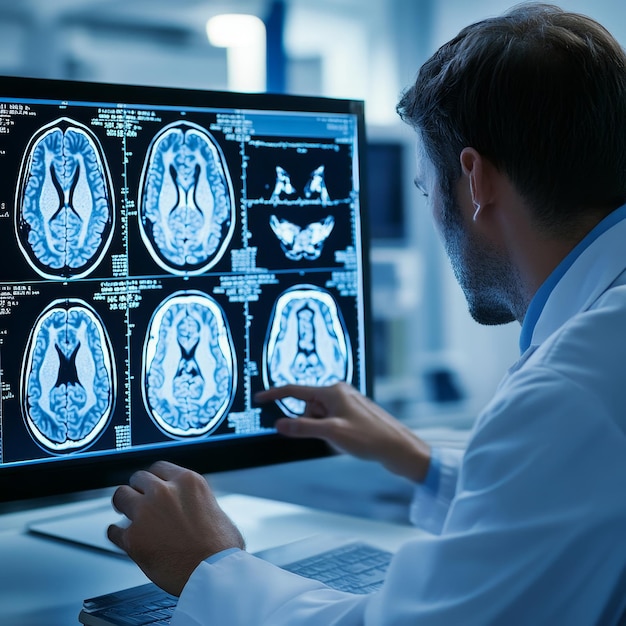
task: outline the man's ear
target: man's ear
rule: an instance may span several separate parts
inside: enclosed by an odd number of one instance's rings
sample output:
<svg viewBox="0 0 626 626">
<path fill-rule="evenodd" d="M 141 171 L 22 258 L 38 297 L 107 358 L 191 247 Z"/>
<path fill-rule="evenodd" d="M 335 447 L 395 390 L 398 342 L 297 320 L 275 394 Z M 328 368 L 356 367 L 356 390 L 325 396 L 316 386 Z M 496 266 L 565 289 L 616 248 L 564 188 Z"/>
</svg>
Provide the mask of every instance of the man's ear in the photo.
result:
<svg viewBox="0 0 626 626">
<path fill-rule="evenodd" d="M 464 177 L 468 180 L 470 196 L 474 208 L 473 219 L 475 222 L 484 208 L 490 201 L 492 193 L 491 182 L 489 175 L 490 168 L 484 157 L 477 151 L 473 148 L 467 147 L 460 152 L 460 163 Z"/>
</svg>

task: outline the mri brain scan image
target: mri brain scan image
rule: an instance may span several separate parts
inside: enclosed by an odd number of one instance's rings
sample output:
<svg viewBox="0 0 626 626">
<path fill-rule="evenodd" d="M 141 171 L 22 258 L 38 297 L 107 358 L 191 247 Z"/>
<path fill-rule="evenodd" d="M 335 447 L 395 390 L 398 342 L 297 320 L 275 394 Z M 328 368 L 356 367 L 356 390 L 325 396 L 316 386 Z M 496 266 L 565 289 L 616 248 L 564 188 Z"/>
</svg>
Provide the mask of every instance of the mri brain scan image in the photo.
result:
<svg viewBox="0 0 626 626">
<path fill-rule="evenodd" d="M 204 435 L 210 432 L 222 421 L 231 405 L 236 385 L 236 365 L 234 347 L 224 312 L 215 300 L 200 291 L 182 291 L 174 294 L 161 303 L 152 316 L 144 349 L 144 399 L 149 414 L 160 429 L 170 436 L 183 438 Z"/>
<path fill-rule="evenodd" d="M 270 198 L 270 202 L 277 203 L 281 197 L 290 196 L 296 193 L 296 189 L 291 183 L 290 175 L 285 169 L 280 166 L 276 166 L 276 179 L 272 194 Z"/>
<path fill-rule="evenodd" d="M 31 435 L 41 447 L 52 452 L 63 453 L 83 448 L 95 440 L 107 425 L 115 400 L 115 367 L 110 340 L 102 321 L 94 310 L 82 300 L 64 299 L 52 302 L 40 315 L 36 321 L 24 353 L 21 397 L 25 422 Z"/>
<path fill-rule="evenodd" d="M 350 381 L 352 377 L 352 356 L 349 338 L 340 312 L 334 299 L 328 292 L 314 286 L 304 285 L 286 291 L 277 298 L 270 324 L 263 356 L 263 374 L 265 388 L 293 383 L 297 384 L 321 386 L 343 381 Z M 305 402 L 292 398 L 286 398 L 276 403 L 287 416 L 296 417 L 302 415 L 305 409 Z"/>
<path fill-rule="evenodd" d="M 17 238 L 21 249 L 31 266 L 43 277 L 63 280 L 83 277 L 90 273 L 102 259 L 112 237 L 115 212 L 111 178 L 105 156 L 97 137 L 85 126 L 68 118 L 61 118 L 41 128 L 32 138 L 23 157 L 18 180 L 18 189 L 15 214 Z"/>
<path fill-rule="evenodd" d="M 235 219 L 235 206 L 231 181 L 222 152 L 210 133 L 196 124 L 181 121 L 168 125 L 153 139 L 144 164 L 139 202 L 140 229 L 143 241 L 157 264 L 168 272 L 179 275 L 197 274 L 207 270 L 219 261 L 232 237 Z"/>
<path fill-rule="evenodd" d="M 269 201 L 276 205 L 279 201 L 287 199 L 290 200 L 300 197 L 312 201 L 318 201 L 322 206 L 326 206 L 331 200 L 326 186 L 325 177 L 325 166 L 321 165 L 312 171 L 307 182 L 302 190 L 299 196 L 296 187 L 292 184 L 289 172 L 280 166 L 276 166 L 276 177 L 274 187 Z"/>
<path fill-rule="evenodd" d="M 323 164 L 313 171 L 305 187 L 304 192 L 306 198 L 319 198 L 323 206 L 326 205 L 330 200 L 325 181 L 325 168 Z"/>
<path fill-rule="evenodd" d="M 302 228 L 284 219 L 280 219 L 273 215 L 270 218 L 270 225 L 274 233 L 280 242 L 283 251 L 288 259 L 296 261 L 303 259 L 310 260 L 317 260 L 321 255 L 324 243 L 334 228 L 334 219 L 331 215 L 319 222 L 313 222 Z"/>
</svg>

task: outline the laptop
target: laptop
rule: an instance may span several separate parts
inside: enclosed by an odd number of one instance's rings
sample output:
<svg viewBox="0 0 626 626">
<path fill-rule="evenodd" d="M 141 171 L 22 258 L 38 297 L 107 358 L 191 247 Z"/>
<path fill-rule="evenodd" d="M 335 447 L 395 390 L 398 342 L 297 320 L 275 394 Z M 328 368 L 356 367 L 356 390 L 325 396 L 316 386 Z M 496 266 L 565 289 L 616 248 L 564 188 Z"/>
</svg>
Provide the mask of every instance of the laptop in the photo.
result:
<svg viewBox="0 0 626 626">
<path fill-rule="evenodd" d="M 341 537 L 333 537 L 326 535 L 316 535 L 261 551 L 255 555 L 287 570 L 322 582 L 332 588 L 352 593 L 363 594 L 370 593 L 380 588 L 393 553 L 364 542 L 351 540 Z M 169 624 L 178 599 L 151 583 L 84 600 L 78 621 L 85 626 L 163 626 Z"/>
</svg>

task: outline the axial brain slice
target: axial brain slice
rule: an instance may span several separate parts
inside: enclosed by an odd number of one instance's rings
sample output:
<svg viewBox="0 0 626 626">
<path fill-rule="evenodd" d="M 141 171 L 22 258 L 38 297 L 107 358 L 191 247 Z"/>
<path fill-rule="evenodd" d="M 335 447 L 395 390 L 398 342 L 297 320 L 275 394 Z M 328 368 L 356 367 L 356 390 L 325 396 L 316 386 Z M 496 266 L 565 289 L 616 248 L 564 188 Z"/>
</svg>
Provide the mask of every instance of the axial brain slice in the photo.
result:
<svg viewBox="0 0 626 626">
<path fill-rule="evenodd" d="M 187 122 L 179 122 L 167 126 L 153 140 L 144 165 L 140 203 L 140 226 L 143 240 L 159 266 L 175 274 L 194 274 L 203 272 L 213 266 L 221 257 L 232 236 L 234 225 L 234 202 L 231 184 L 221 151 L 210 134 L 200 126 Z"/>
<path fill-rule="evenodd" d="M 169 435 L 176 437 L 201 436 L 213 430 L 221 421 L 231 405 L 236 384 L 236 367 L 231 336 L 222 308 L 211 298 L 202 292 L 177 292 L 164 301 L 156 310 L 151 321 L 144 352 L 144 397 L 149 414 L 158 426 Z"/>
<path fill-rule="evenodd" d="M 18 184 L 18 198 L 16 212 L 16 229 L 21 248 L 29 262 L 38 273 L 47 278 L 78 278 L 89 274 L 101 260 L 110 242 L 114 219 L 113 195 L 110 176 L 102 149 L 97 139 L 89 129 L 67 118 L 61 118 L 43 128 L 33 137 L 22 162 Z"/>
<path fill-rule="evenodd" d="M 266 387 L 293 384 L 321 386 L 352 379 L 352 359 L 348 335 L 335 301 L 329 293 L 311 286 L 303 286 L 288 290 L 279 296 L 275 305 L 266 343 L 263 362 L 264 368 L 264 383 Z M 277 403 L 288 416 L 296 417 L 304 413 L 305 403 L 293 398 L 285 398 Z"/>
<path fill-rule="evenodd" d="M 52 303 L 40 316 L 36 322 L 24 356 L 22 393 L 25 421 L 32 435 L 41 446 L 55 452 L 67 452 L 83 447 L 92 442 L 106 426 L 114 403 L 115 373 L 110 341 L 100 318 L 86 303 L 76 300 L 60 300 Z"/>
</svg>

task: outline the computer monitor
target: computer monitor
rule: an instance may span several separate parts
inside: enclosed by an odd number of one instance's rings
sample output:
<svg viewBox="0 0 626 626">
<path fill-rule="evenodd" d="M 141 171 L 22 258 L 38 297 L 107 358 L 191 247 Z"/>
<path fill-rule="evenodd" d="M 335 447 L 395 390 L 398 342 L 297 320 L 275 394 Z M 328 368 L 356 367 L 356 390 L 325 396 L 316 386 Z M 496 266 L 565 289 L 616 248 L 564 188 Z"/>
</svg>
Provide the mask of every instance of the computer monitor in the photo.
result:
<svg viewBox="0 0 626 626">
<path fill-rule="evenodd" d="M 404 180 L 406 157 L 406 144 L 388 137 L 385 141 L 368 141 L 367 150 L 367 160 L 368 174 L 365 178 L 367 197 L 371 206 L 378 209 L 370 213 L 370 226 L 373 237 L 377 240 L 403 243 L 406 238 L 406 221 L 404 196 L 406 184 Z"/>
<path fill-rule="evenodd" d="M 287 383 L 327 385 L 343 380 L 370 394 L 367 334 L 369 319 L 366 224 L 359 172 L 365 143 L 362 102 L 265 94 L 244 94 L 4 77 L 0 81 L 0 281 L 0 502 L 94 489 L 126 482 L 131 472 L 162 457 L 204 473 L 320 456 L 330 452 L 322 442 L 284 439 L 272 428 L 278 417 L 298 418 L 306 408 L 295 398 L 258 407 L 252 397 L 257 390 Z"/>
</svg>

